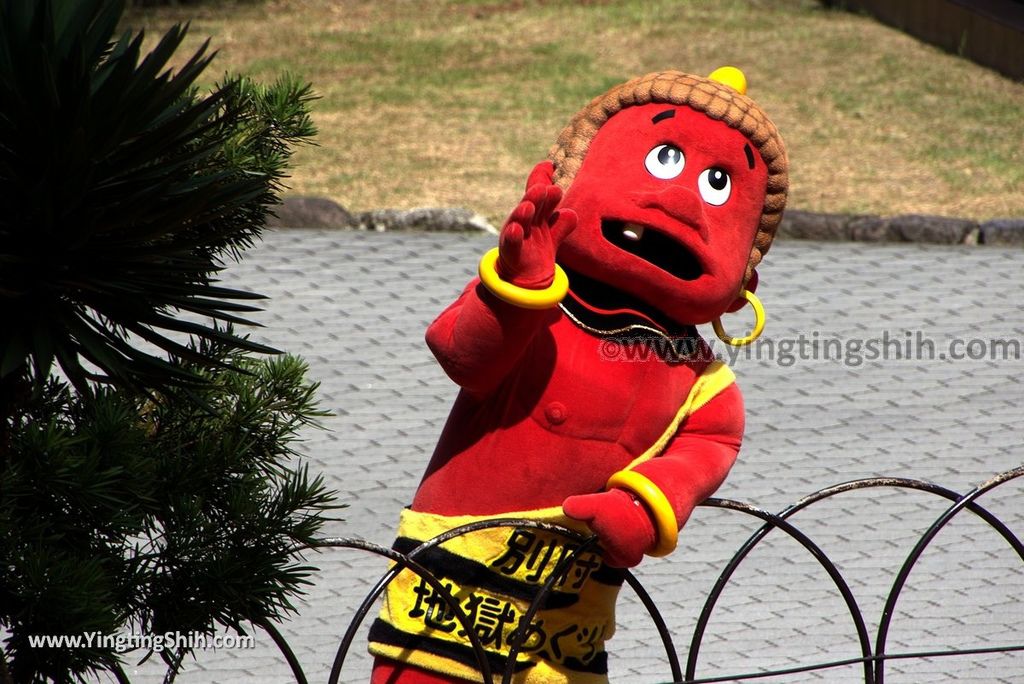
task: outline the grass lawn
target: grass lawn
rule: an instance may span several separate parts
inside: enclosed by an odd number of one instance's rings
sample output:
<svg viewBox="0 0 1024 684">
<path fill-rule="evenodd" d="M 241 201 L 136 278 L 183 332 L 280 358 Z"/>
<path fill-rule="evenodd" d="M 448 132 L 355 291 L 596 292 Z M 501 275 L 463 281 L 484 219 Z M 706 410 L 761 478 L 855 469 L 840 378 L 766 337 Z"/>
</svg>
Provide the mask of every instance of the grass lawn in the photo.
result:
<svg viewBox="0 0 1024 684">
<path fill-rule="evenodd" d="M 212 1 L 204 5 L 130 11 L 125 24 L 155 33 L 184 20 L 193 24 L 179 63 L 208 36 L 219 54 L 207 74 L 211 80 L 226 71 L 247 73 L 267 81 L 287 70 L 312 83 L 320 98 L 314 106 L 319 145 L 298 153 L 290 191 L 328 196 L 353 210 L 464 205 L 499 223 L 520 196 L 524 179 L 574 112 L 606 88 L 635 75 L 670 67 L 703 75 L 726 63 L 746 71 L 750 95 L 768 112 L 786 138 L 791 160 L 791 207 L 817 211 L 891 214 L 917 212 L 977 218 L 1024 215 L 1024 85 L 920 42 L 867 17 L 823 9 L 815 0 L 260 0 L 238 4 Z"/>
</svg>

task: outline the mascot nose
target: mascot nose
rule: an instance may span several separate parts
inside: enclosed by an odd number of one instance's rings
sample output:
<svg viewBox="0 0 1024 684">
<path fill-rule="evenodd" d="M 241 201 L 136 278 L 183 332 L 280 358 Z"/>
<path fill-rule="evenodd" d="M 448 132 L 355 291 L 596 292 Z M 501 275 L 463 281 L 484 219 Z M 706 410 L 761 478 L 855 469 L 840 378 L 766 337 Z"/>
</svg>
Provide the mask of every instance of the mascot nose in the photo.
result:
<svg viewBox="0 0 1024 684">
<path fill-rule="evenodd" d="M 644 209 L 653 209 L 663 213 L 697 232 L 703 242 L 708 242 L 708 236 L 704 213 L 704 203 L 696 193 L 679 184 L 673 184 L 658 192 L 649 192 L 635 193 L 632 198 L 637 206 Z"/>
</svg>

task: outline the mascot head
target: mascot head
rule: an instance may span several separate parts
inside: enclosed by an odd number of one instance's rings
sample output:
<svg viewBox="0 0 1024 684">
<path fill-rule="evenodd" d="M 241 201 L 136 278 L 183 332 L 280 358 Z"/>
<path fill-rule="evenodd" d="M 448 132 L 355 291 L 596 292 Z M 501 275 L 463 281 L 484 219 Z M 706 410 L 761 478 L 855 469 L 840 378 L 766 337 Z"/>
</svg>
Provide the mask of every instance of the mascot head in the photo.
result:
<svg viewBox="0 0 1024 684">
<path fill-rule="evenodd" d="M 573 295 L 595 311 L 631 311 L 664 328 L 705 323 L 742 306 L 741 290 L 756 288 L 756 267 L 770 246 L 784 209 L 788 184 L 786 150 L 775 126 L 746 94 L 746 80 L 738 69 L 725 66 L 706 78 L 673 71 L 653 73 L 625 82 L 591 101 L 562 131 L 550 154 L 555 167 L 553 181 L 566 192 L 561 205 L 578 213 L 577 228 L 558 249 L 558 262 L 569 272 Z"/>
</svg>

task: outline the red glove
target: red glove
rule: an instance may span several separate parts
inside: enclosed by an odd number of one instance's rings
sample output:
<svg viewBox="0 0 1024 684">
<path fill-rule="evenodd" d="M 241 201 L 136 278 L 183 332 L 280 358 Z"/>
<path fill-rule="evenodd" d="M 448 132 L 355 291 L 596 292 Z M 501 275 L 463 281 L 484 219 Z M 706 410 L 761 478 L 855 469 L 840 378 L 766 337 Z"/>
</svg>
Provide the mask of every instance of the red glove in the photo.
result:
<svg viewBox="0 0 1024 684">
<path fill-rule="evenodd" d="M 577 215 L 571 210 L 555 210 L 562 197 L 562 190 L 552 183 L 553 164 L 549 160 L 536 165 L 528 178 L 525 196 L 508 218 L 499 235 L 499 256 L 496 268 L 500 277 L 504 280 L 518 286 L 534 289 L 542 289 L 550 285 L 554 276 L 555 255 L 563 239 L 576 228 Z"/>
<path fill-rule="evenodd" d="M 657 540 L 654 524 L 644 505 L 628 492 L 618 489 L 613 489 L 606 492 L 594 494 L 570 496 L 563 503 L 563 511 L 568 517 L 585 522 L 598 537 L 602 548 L 605 562 L 611 567 L 628 568 L 638 565 L 646 553 L 653 549 Z"/>
</svg>

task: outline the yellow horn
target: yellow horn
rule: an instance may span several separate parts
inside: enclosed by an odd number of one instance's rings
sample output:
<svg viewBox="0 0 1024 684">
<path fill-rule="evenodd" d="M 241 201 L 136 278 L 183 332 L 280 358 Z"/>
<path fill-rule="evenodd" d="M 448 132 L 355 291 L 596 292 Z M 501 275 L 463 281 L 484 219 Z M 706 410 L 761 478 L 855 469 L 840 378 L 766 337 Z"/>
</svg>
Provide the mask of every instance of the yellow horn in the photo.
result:
<svg viewBox="0 0 1024 684">
<path fill-rule="evenodd" d="M 724 66 L 715 70 L 709 75 L 709 79 L 723 84 L 735 90 L 741 94 L 746 94 L 747 86 L 746 78 L 741 70 L 732 66 Z"/>
</svg>

